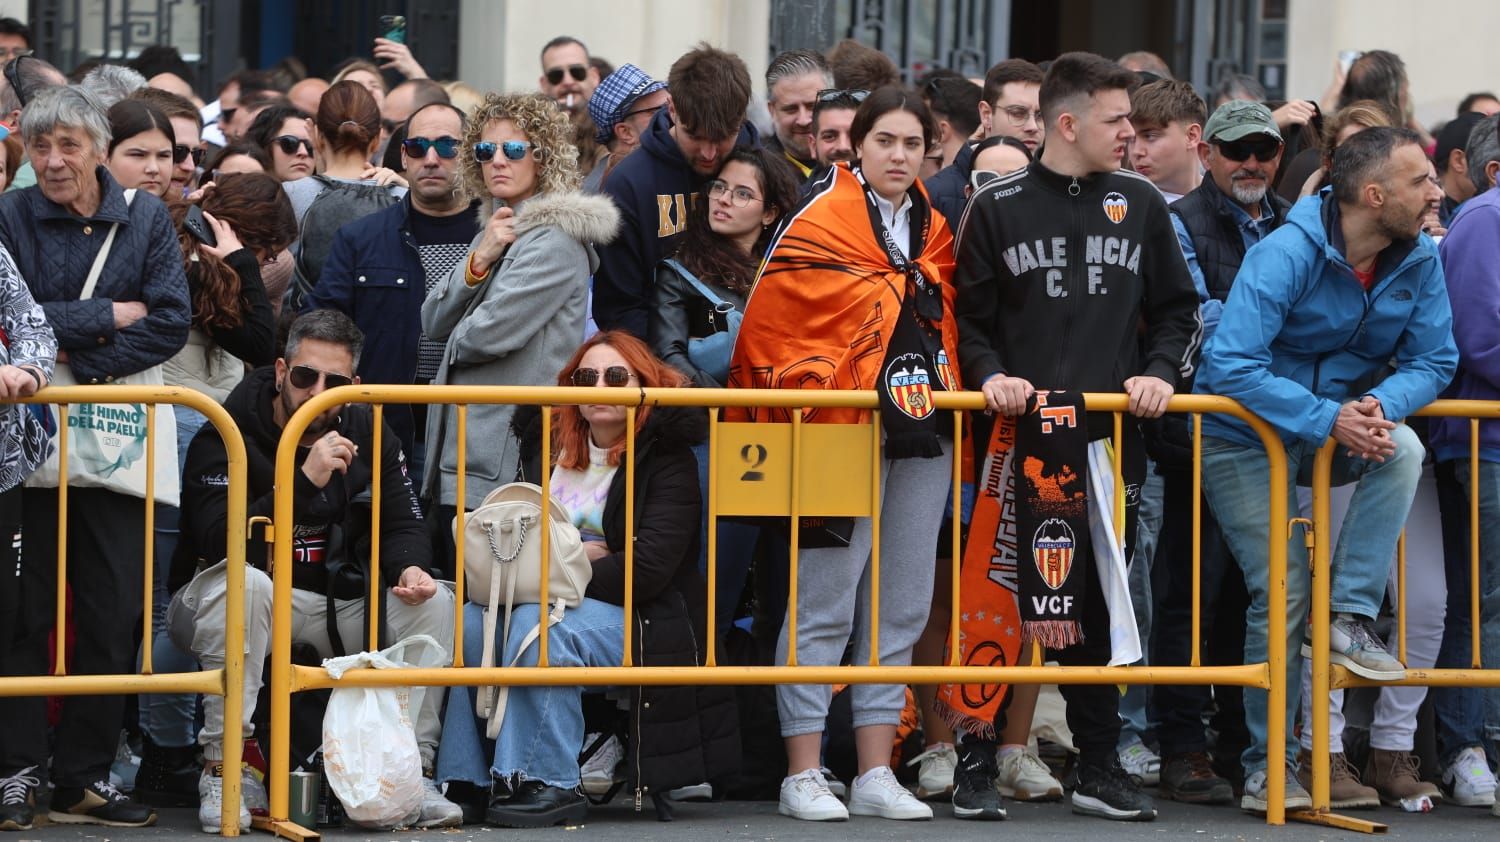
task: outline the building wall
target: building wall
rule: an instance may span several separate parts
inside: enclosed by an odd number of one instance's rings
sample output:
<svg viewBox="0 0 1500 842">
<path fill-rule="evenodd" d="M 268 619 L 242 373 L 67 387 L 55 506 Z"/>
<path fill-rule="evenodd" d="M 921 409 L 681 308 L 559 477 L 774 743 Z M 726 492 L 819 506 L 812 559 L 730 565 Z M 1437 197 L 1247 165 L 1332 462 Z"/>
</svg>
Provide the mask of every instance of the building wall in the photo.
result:
<svg viewBox="0 0 1500 842">
<path fill-rule="evenodd" d="M 549 0 L 540 3 L 496 2 L 489 0 L 462 0 L 460 15 L 460 75 L 466 82 L 487 90 L 535 90 L 540 72 L 539 53 L 542 45 L 557 35 L 568 34 L 587 44 L 591 53 L 605 58 L 615 65 L 631 61 L 656 78 L 664 79 L 673 61 L 702 39 L 743 56 L 758 89 L 762 87 L 769 42 L 770 0 Z"/>
<path fill-rule="evenodd" d="M 1451 118 L 1462 96 L 1474 91 L 1500 89 L 1500 63 L 1495 59 L 1494 44 L 1500 29 L 1500 3 L 1493 0 L 1443 0 L 1435 14 L 1416 10 L 1408 0 L 1289 0 L 1289 32 L 1288 95 L 1317 100 L 1329 83 L 1339 51 L 1385 49 L 1399 54 L 1406 61 L 1416 116 L 1426 126 Z"/>
</svg>

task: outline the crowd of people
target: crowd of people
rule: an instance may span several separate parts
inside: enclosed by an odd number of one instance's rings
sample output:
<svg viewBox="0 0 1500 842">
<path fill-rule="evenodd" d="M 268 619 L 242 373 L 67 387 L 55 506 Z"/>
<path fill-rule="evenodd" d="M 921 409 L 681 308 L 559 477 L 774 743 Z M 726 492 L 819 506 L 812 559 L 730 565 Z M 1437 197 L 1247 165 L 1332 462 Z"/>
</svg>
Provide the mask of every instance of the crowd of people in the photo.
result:
<svg viewBox="0 0 1500 842">
<path fill-rule="evenodd" d="M 205 104 L 175 50 L 150 47 L 126 65 L 91 62 L 66 74 L 32 52 L 26 25 L 1 19 L 0 402 L 30 396 L 52 383 L 166 382 L 221 401 L 246 442 L 249 516 L 272 514 L 281 431 L 309 398 L 349 383 L 876 390 L 879 408 L 805 411 L 808 424 L 881 422 L 880 535 L 868 516 L 801 524 L 796 611 L 788 611 L 790 524 L 718 521 L 717 591 L 707 583 L 708 411 L 669 407 L 624 408 L 581 403 L 552 409 L 549 465 L 536 408 L 444 405 L 335 406 L 307 425 L 296 454 L 293 538 L 293 639 L 303 657 L 327 659 L 423 633 L 452 650 L 455 610 L 464 617 L 464 663 L 536 664 L 538 605 L 516 606 L 504 633 L 484 605 L 457 606 L 453 521 L 503 484 L 551 477 L 593 571 L 585 597 L 550 629 L 552 666 L 619 665 L 678 666 L 703 665 L 711 599 L 720 664 L 940 664 L 983 643 L 1011 661 L 1034 642 L 1061 665 L 1256 663 L 1267 659 L 1271 495 L 1306 513 L 1316 450 L 1334 438 L 1331 661 L 1378 683 L 1424 668 L 1466 666 L 1475 633 L 1487 666 L 1500 658 L 1500 422 L 1478 421 L 1479 471 L 1472 473 L 1468 420 L 1409 418 L 1437 397 L 1500 400 L 1500 98 L 1478 92 L 1430 131 L 1414 119 L 1404 62 L 1378 49 L 1339 67 L 1322 99 L 1269 102 L 1254 77 L 1227 75 L 1206 98 L 1152 53 L 1001 60 L 977 81 L 940 68 L 908 85 L 890 58 L 855 41 L 773 57 L 762 112 L 743 58 L 700 43 L 657 80 L 633 64 L 612 65 L 566 35 L 542 45 L 537 90 L 497 93 L 430 79 L 404 43 L 383 39 L 323 81 L 292 61 L 232 75 Z M 403 825 L 537 827 L 575 821 L 622 789 L 669 818 L 673 800 L 770 797 L 794 820 L 930 819 L 939 800 L 960 820 L 1003 820 L 1007 801 L 1068 800 L 1074 813 L 1133 822 L 1157 817 L 1156 799 L 1268 809 L 1268 719 L 1285 718 L 1285 807 L 1308 808 L 1312 755 L 1331 754 L 1333 807 L 1496 805 L 1500 689 L 1381 687 L 1365 750 L 1345 744 L 1344 697 L 1333 698 L 1333 733 L 1312 739 L 1308 546 L 1298 528 L 1287 538 L 1286 710 L 1270 710 L 1265 689 L 1203 686 L 1038 686 L 514 687 L 495 721 L 475 688 L 428 689 L 412 715 L 424 775 L 420 804 Z M 177 496 L 156 499 L 154 558 L 144 558 L 143 490 L 44 474 L 57 432 L 43 406 L 5 403 L 0 417 L 0 528 L 12 536 L 1 563 L 0 675 L 47 674 L 59 587 L 69 591 L 68 673 L 119 674 L 136 670 L 145 570 L 153 565 L 152 662 L 157 673 L 224 667 L 229 454 L 218 430 L 190 408 L 174 409 Z M 28 830 L 37 822 L 149 826 L 158 806 L 197 807 L 203 831 L 268 810 L 260 770 L 224 768 L 222 697 L 167 694 L 0 698 L 0 830 Z M 273 608 L 264 535 L 247 538 L 243 731 L 254 737 Z M 1187 392 L 1232 397 L 1273 427 L 1290 461 L 1286 488 L 1271 488 L 1265 444 L 1241 421 L 1206 415 L 1201 426 L 1202 528 L 1193 485 L 1194 430 L 1167 402 Z M 1082 459 L 1057 470 L 1009 469 L 1040 412 Z M 1069 401 L 1076 392 L 1125 392 L 1123 525 L 1112 496 L 1113 420 Z M 930 395 L 965 388 L 985 396 L 957 442 Z M 1471 629 L 1467 512 L 1478 496 L 1481 628 Z M 1437 766 L 1420 767 L 1417 713 L 1431 695 Z M 59 482 L 69 483 L 65 582 L 57 581 Z M 1396 641 L 1397 543 L 1405 530 L 1405 641 Z M 955 555 L 964 581 L 960 642 L 948 641 Z M 1050 490 L 1068 512 L 1017 538 Z M 729 408 L 724 420 L 786 422 L 788 410 Z M 295 765 L 315 768 L 317 747 L 292 735 Z M 1062 768 L 1044 761 L 1036 736 L 1072 753 Z M 224 775 L 241 777 L 241 804 L 224 804 Z M 1201 599 L 1203 652 L 1192 653 L 1194 607 Z M 370 488 L 379 482 L 379 534 L 371 534 Z M 881 604 L 870 605 L 877 541 Z"/>
</svg>

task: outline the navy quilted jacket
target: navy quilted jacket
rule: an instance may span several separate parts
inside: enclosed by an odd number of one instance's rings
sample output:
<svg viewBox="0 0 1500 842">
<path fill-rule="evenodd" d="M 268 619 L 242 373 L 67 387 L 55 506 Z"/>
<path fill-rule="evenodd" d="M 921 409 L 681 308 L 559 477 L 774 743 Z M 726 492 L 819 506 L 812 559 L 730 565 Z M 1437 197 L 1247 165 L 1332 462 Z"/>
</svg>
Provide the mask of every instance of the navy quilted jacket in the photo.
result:
<svg viewBox="0 0 1500 842">
<path fill-rule="evenodd" d="M 34 298 L 40 303 L 79 384 L 103 383 L 165 362 L 185 345 L 189 329 L 191 311 L 178 236 L 165 205 L 155 196 L 139 192 L 128 207 L 120 184 L 101 166 L 97 171 L 103 200 L 92 218 L 83 219 L 45 197 L 38 185 L 0 195 L 0 243 L 11 253 Z M 121 223 L 91 299 L 79 301 L 88 273 L 112 223 Z M 147 316 L 127 328 L 115 330 L 112 303 L 137 301 L 147 305 Z"/>
</svg>

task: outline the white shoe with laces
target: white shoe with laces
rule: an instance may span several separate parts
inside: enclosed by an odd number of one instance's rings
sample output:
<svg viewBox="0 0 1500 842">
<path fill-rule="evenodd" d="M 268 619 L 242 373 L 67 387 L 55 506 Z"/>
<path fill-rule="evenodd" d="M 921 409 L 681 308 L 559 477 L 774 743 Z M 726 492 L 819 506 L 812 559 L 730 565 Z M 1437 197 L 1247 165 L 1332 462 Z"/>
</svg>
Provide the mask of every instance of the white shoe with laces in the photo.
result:
<svg viewBox="0 0 1500 842">
<path fill-rule="evenodd" d="M 927 820 L 933 817 L 931 807 L 920 801 L 896 779 L 894 772 L 888 767 L 882 766 L 865 775 L 858 776 L 852 784 L 848 810 L 851 815 L 877 816 L 897 820 Z"/>
<path fill-rule="evenodd" d="M 422 779 L 422 797 L 420 807 L 420 814 L 415 824 L 418 828 L 453 827 L 461 826 L 463 822 L 463 812 L 461 807 L 444 796 L 433 778 L 425 776 Z"/>
<path fill-rule="evenodd" d="M 807 821 L 843 821 L 848 819 L 849 812 L 830 790 L 820 770 L 810 769 L 784 779 L 780 789 L 778 810 L 780 814 Z"/>
<path fill-rule="evenodd" d="M 1120 765 L 1129 774 L 1136 777 L 1144 786 L 1154 786 L 1159 783 L 1161 762 L 1160 757 L 1142 742 L 1136 741 L 1118 753 Z"/>
<path fill-rule="evenodd" d="M 1063 787 L 1040 758 L 1026 749 L 997 752 L 998 773 L 995 787 L 1002 796 L 1016 800 L 1029 802 L 1058 800 L 1063 797 Z"/>
<path fill-rule="evenodd" d="M 938 743 L 928 747 L 923 753 L 907 762 L 907 766 L 918 766 L 918 786 L 916 796 L 920 799 L 947 797 L 954 789 L 954 774 L 958 759 L 955 747 L 949 743 Z"/>
<path fill-rule="evenodd" d="M 847 798 L 848 792 L 847 786 L 826 767 L 820 767 L 819 771 L 823 778 L 827 787 L 834 796 L 839 799 Z"/>
<path fill-rule="evenodd" d="M 224 808 L 223 797 L 223 764 L 217 764 L 211 769 L 207 769 L 200 775 L 198 789 L 200 804 L 198 815 L 201 828 L 205 833 L 218 834 L 221 830 L 221 819 Z M 249 831 L 251 817 L 245 803 L 243 788 L 238 806 L 238 824 L 241 832 Z"/>
<path fill-rule="evenodd" d="M 1444 771 L 1442 778 L 1443 787 L 1451 792 L 1449 800 L 1460 806 L 1481 807 L 1496 805 L 1497 778 L 1489 768 L 1483 749 L 1471 746 L 1460 752 Z"/>
<path fill-rule="evenodd" d="M 623 755 L 623 749 L 617 737 L 612 734 L 580 768 L 581 785 L 585 793 L 597 797 L 603 797 L 619 780 L 615 774 Z M 591 746 L 600 738 L 601 734 L 589 734 L 585 740 L 585 746 Z"/>
</svg>

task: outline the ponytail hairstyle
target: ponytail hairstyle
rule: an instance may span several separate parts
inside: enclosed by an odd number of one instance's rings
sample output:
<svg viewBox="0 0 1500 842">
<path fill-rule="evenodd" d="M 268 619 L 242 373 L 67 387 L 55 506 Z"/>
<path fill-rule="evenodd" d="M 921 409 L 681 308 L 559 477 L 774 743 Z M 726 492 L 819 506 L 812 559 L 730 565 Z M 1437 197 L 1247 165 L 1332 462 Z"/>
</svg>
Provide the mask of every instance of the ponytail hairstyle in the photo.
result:
<svg viewBox="0 0 1500 842">
<path fill-rule="evenodd" d="M 332 85 L 321 99 L 315 120 L 320 139 L 335 154 L 356 154 L 362 157 L 367 156 L 381 133 L 380 112 L 374 98 L 364 86 L 354 81 L 346 80 Z"/>
</svg>

